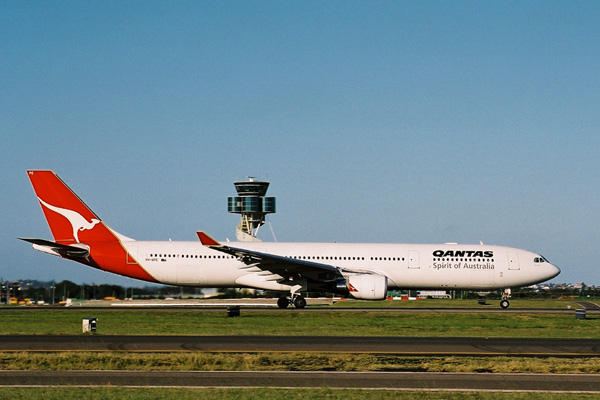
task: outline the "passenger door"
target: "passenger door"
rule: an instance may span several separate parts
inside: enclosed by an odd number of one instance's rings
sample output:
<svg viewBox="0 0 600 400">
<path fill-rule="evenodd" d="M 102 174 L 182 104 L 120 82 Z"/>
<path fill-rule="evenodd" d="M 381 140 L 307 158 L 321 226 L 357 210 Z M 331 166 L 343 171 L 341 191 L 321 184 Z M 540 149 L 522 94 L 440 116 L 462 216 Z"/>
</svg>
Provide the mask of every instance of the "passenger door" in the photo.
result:
<svg viewBox="0 0 600 400">
<path fill-rule="evenodd" d="M 519 255 L 515 252 L 509 251 L 508 254 L 508 269 L 511 270 L 520 270 L 520 266 L 518 256 Z"/>
<path fill-rule="evenodd" d="M 410 269 L 420 269 L 420 261 L 419 252 L 415 250 L 409 250 L 408 255 L 409 260 L 408 267 Z"/>
</svg>

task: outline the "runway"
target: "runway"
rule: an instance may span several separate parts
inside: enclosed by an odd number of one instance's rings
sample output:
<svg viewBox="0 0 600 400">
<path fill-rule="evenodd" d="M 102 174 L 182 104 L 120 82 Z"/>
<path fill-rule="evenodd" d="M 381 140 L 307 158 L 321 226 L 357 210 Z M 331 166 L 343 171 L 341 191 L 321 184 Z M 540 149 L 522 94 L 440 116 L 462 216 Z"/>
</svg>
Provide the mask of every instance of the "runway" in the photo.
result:
<svg viewBox="0 0 600 400">
<path fill-rule="evenodd" d="M 194 312 L 200 313 L 209 312 L 226 312 L 227 308 L 233 306 L 240 306 L 241 314 L 252 313 L 270 314 L 293 313 L 377 313 L 394 314 L 423 313 L 458 314 L 477 314 L 481 313 L 490 314 L 538 314 L 575 315 L 576 309 L 524 308 L 515 308 L 503 309 L 490 305 L 477 308 L 399 308 L 395 307 L 367 308 L 321 307 L 308 307 L 304 309 L 289 308 L 285 309 L 280 309 L 275 306 L 269 306 L 261 304 L 248 304 L 230 303 L 218 305 L 210 304 L 203 305 L 199 304 L 174 304 L 158 305 L 153 303 L 148 305 L 130 304 L 109 304 L 99 306 L 81 305 L 77 304 L 69 307 L 59 306 L 27 307 L 20 307 L 18 311 L 29 312 L 72 312 L 85 310 L 90 311 L 118 311 L 122 312 L 155 311 Z M 586 312 L 588 317 L 593 318 L 600 316 L 600 308 L 587 308 Z M 14 308 L 0 307 L 0 314 L 4 311 L 14 311 Z"/>
<path fill-rule="evenodd" d="M 221 371 L 88 371 L 0 371 L 0 386 L 24 386 L 29 387 L 52 386 L 90 386 L 175 387 L 193 387 L 198 388 L 233 387 L 320 388 L 348 388 L 414 390 L 507 391 L 574 392 L 581 393 L 600 393 L 600 375 L 580 374 L 493 374 L 471 373 L 425 373 L 403 372 L 289 372 Z"/>
<path fill-rule="evenodd" d="M 0 351 L 34 351 L 43 352 L 78 351 L 180 352 L 239 352 L 258 353 L 291 352 L 340 353 L 361 353 L 434 356 L 434 355 L 491 356 L 499 355 L 512 356 L 595 357 L 600 357 L 600 339 L 513 338 L 431 337 L 402 337 L 310 336 L 133 336 L 87 335 L 44 336 L 30 335 L 0 335 Z"/>
</svg>

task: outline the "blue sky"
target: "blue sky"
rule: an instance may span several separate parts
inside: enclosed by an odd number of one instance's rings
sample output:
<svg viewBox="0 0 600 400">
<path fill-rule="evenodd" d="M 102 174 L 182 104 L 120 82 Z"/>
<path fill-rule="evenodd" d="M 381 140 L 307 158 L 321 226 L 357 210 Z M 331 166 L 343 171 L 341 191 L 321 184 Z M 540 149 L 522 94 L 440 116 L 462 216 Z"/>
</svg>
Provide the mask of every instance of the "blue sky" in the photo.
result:
<svg viewBox="0 0 600 400">
<path fill-rule="evenodd" d="M 236 193 L 232 182 L 250 175 L 271 181 L 270 195 L 277 197 L 277 213 L 269 218 L 278 241 L 320 241 L 438 243 L 442 242 L 487 243 L 518 247 L 542 253 L 564 271 L 554 281 L 598 284 L 600 141 L 600 6 L 597 2 L 509 1 L 502 2 L 304 1 L 147 1 L 57 2 L 7 1 L 0 3 L 0 136 L 2 177 L 0 246 L 3 254 L 0 276 L 6 279 L 32 278 L 135 285 L 142 284 L 36 252 L 16 237 L 51 237 L 24 170 L 31 168 L 52 169 L 113 229 L 140 240 L 196 240 L 195 230 L 205 230 L 218 239 L 232 238 L 239 217 L 226 213 L 226 198 Z M 262 239 L 274 240 L 268 228 L 262 228 Z"/>
</svg>

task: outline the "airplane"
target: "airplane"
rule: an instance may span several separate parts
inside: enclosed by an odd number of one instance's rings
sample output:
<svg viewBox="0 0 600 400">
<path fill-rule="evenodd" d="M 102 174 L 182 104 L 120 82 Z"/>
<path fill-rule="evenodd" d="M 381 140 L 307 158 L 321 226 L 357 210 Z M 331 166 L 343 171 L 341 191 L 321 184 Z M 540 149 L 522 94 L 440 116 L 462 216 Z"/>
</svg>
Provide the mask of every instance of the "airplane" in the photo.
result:
<svg viewBox="0 0 600 400">
<path fill-rule="evenodd" d="M 311 292 L 326 292 L 361 300 L 384 300 L 389 289 L 485 290 L 506 289 L 499 306 L 509 308 L 508 294 L 510 288 L 527 286 L 548 280 L 560 274 L 560 269 L 539 254 L 516 248 L 480 244 L 472 245 L 460 245 L 456 243 L 431 244 L 232 242 L 221 243 L 203 232 L 197 232 L 199 241 L 137 241 L 112 230 L 51 170 L 28 170 L 27 173 L 50 229 L 54 240 L 27 238 L 18 238 L 32 244 L 36 250 L 109 272 L 149 282 L 171 285 L 211 288 L 252 288 L 283 293 L 276 303 L 281 308 L 289 307 L 305 308 L 306 300 L 302 293 Z"/>
</svg>

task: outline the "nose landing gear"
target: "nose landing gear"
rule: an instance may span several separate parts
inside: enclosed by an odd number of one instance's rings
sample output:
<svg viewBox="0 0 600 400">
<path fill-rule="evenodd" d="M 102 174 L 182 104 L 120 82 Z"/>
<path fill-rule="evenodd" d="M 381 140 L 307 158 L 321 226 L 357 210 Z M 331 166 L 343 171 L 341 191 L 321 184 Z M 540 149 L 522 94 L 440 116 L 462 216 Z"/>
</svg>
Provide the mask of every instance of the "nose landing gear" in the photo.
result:
<svg viewBox="0 0 600 400">
<path fill-rule="evenodd" d="M 511 289 L 505 289 L 503 293 L 500 305 L 502 309 L 508 309 L 508 308 L 510 305 L 508 298 L 510 298 L 511 294 Z"/>
</svg>

